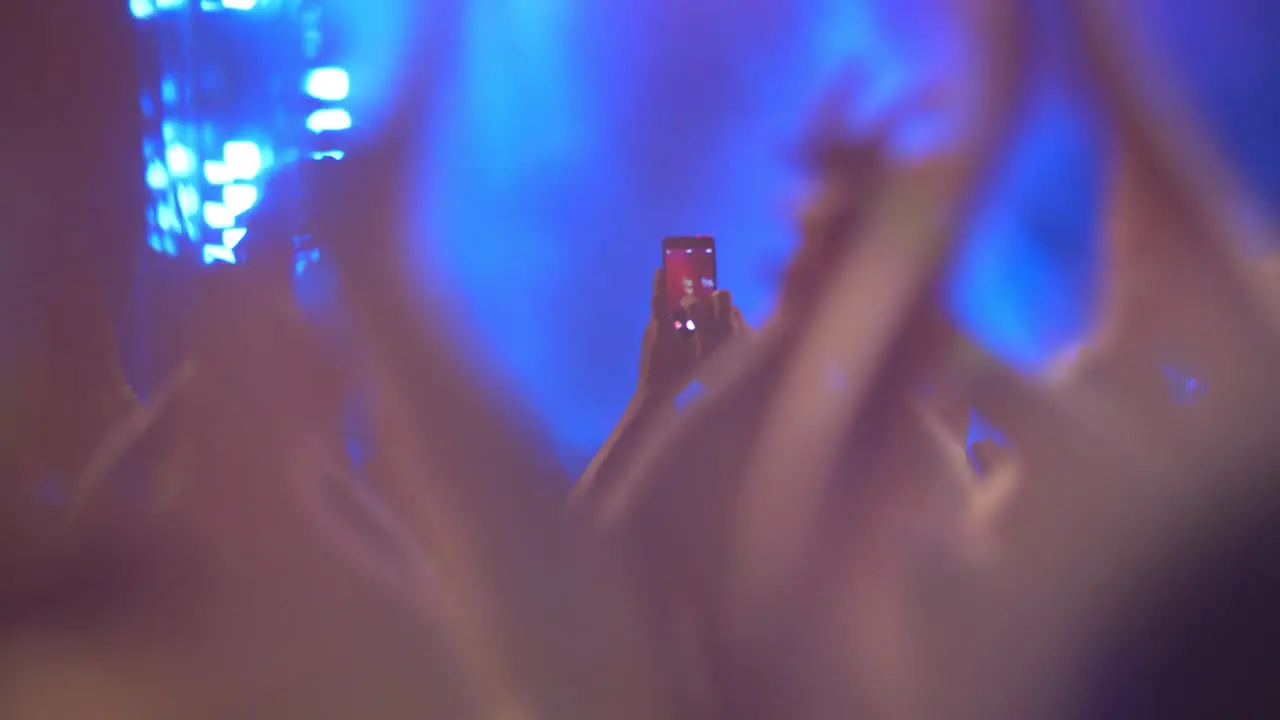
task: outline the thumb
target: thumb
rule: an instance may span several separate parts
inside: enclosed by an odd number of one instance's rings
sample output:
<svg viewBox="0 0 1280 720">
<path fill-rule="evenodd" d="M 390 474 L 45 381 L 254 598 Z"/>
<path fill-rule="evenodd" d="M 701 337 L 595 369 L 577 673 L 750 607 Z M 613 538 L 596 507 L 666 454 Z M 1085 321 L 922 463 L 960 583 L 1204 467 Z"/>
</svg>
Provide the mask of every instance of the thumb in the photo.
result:
<svg viewBox="0 0 1280 720">
<path fill-rule="evenodd" d="M 728 325 L 732 318 L 733 308 L 732 296 L 729 290 L 716 290 L 711 297 L 712 311 L 717 322 Z"/>
</svg>

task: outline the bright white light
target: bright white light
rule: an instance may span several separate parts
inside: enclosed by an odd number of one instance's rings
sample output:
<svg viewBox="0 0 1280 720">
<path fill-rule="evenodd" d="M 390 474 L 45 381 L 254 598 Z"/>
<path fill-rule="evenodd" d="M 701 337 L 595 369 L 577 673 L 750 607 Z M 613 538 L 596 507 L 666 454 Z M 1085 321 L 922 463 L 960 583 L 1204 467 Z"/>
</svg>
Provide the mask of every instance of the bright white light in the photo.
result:
<svg viewBox="0 0 1280 720">
<path fill-rule="evenodd" d="M 315 99 L 328 102 L 337 102 L 346 99 L 349 93 L 350 87 L 349 75 L 344 69 L 333 67 L 313 69 L 307 76 L 304 85 L 305 92 Z"/>
<path fill-rule="evenodd" d="M 148 167 L 146 177 L 146 181 L 149 187 L 156 190 L 160 190 L 168 187 L 169 177 L 163 163 L 154 160 Z"/>
<path fill-rule="evenodd" d="M 143 20 L 148 18 L 155 14 L 156 8 L 151 0 L 131 0 L 130 5 L 131 13 L 136 19 Z"/>
<path fill-rule="evenodd" d="M 257 4 L 256 0 L 222 0 L 223 7 L 234 10 L 252 10 Z"/>
<path fill-rule="evenodd" d="M 235 216 L 223 203 L 206 202 L 203 207 L 203 217 L 206 224 L 210 227 L 216 229 L 226 229 L 232 227 L 235 223 Z"/>
<path fill-rule="evenodd" d="M 686 328 L 690 331 L 696 330 L 696 326 L 693 320 L 691 319 L 686 322 Z"/>
<path fill-rule="evenodd" d="M 210 184 L 217 185 L 223 185 L 229 183 L 235 179 L 230 167 L 224 161 L 214 160 L 204 162 L 204 174 L 206 179 Z"/>
<path fill-rule="evenodd" d="M 258 199 L 258 191 L 255 186 L 246 184 L 233 184 L 222 187 L 223 204 L 233 216 L 237 216 L 251 209 L 256 203 Z"/>
<path fill-rule="evenodd" d="M 166 159 L 169 171 L 172 176 L 179 178 L 185 178 L 190 176 L 194 170 L 196 160 L 193 151 L 182 144 L 176 143 L 169 145 L 166 151 Z"/>
<path fill-rule="evenodd" d="M 339 149 L 334 151 L 328 151 L 312 152 L 311 158 L 317 160 L 328 158 L 336 160 L 341 160 L 345 157 L 345 153 Z"/>
<path fill-rule="evenodd" d="M 234 249 L 243 239 L 247 233 L 247 229 L 243 228 L 231 228 L 222 231 L 222 242 L 223 246 L 229 249 Z"/>
<path fill-rule="evenodd" d="M 352 118 L 346 110 L 330 108 L 315 111 L 306 119 L 306 126 L 311 132 L 318 133 L 329 131 L 339 131 L 349 129 L 352 125 Z"/>
<path fill-rule="evenodd" d="M 247 141 L 232 141 L 224 144 L 223 153 L 223 158 L 234 179 L 246 180 L 253 179 L 261 171 L 263 163 L 262 152 L 257 144 Z"/>
<path fill-rule="evenodd" d="M 208 244 L 203 247 L 203 259 L 204 263 L 209 264 L 216 262 L 224 262 L 233 264 L 237 261 L 232 250 L 222 245 L 216 245 Z"/>
</svg>

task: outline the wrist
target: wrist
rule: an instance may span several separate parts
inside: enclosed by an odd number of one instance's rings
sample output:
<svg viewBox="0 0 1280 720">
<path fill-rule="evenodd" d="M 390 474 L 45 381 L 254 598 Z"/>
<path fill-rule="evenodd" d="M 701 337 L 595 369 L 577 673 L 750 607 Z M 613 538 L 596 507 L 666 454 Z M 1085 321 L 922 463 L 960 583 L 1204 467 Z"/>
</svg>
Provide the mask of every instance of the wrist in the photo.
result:
<svg viewBox="0 0 1280 720">
<path fill-rule="evenodd" d="M 673 400 L 669 396 L 670 394 L 649 386 L 641 386 L 636 390 L 628 404 L 626 414 L 631 415 L 655 411 L 672 404 Z"/>
</svg>

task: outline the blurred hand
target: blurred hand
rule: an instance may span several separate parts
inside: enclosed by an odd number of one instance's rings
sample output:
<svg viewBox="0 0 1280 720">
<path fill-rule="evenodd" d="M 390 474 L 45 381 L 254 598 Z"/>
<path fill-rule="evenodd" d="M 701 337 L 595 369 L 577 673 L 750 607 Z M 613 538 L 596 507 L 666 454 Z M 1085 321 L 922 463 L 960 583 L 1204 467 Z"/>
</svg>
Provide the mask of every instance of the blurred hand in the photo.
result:
<svg viewBox="0 0 1280 720">
<path fill-rule="evenodd" d="M 731 293 L 726 290 L 718 290 L 709 298 L 698 298 L 688 295 L 681 304 L 695 327 L 693 341 L 696 348 L 696 355 L 699 360 L 708 357 L 726 341 L 731 338 L 746 333 L 748 328 L 738 309 L 733 303 Z"/>
<path fill-rule="evenodd" d="M 683 383 L 694 377 L 696 367 L 729 339 L 750 331 L 740 312 L 733 304 L 731 293 L 719 289 L 709 299 L 687 297 L 683 303 L 685 310 L 696 328 L 692 337 L 683 334 L 674 328 L 666 305 L 665 286 L 665 271 L 659 269 L 655 271 L 651 301 L 651 314 L 642 345 L 639 392 L 660 395 L 675 393 Z"/>
<path fill-rule="evenodd" d="M 895 134 L 910 120 L 936 113 L 944 100 L 935 93 L 926 92 L 913 95 L 885 111 L 868 127 L 856 129 L 849 124 L 849 112 L 857 103 L 857 98 L 871 94 L 868 76 L 855 71 L 838 83 L 823 101 L 805 148 L 806 162 L 815 172 L 815 185 L 799 213 L 800 245 L 782 283 L 781 315 L 804 319 L 825 288 L 831 271 L 850 250 L 852 242 L 859 236 L 858 229 L 878 205 L 894 168 L 892 146 Z"/>
</svg>

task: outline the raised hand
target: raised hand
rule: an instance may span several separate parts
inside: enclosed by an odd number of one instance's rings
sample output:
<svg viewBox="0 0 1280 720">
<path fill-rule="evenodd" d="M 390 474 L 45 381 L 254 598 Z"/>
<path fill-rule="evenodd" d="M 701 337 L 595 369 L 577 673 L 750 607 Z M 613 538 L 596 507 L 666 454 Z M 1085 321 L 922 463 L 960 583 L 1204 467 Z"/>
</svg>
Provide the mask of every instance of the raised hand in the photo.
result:
<svg viewBox="0 0 1280 720">
<path fill-rule="evenodd" d="M 665 298 L 665 271 L 657 268 L 654 273 L 649 320 L 642 343 L 638 394 L 666 394 L 674 392 L 678 384 L 689 377 L 697 357 L 696 346 L 678 333 L 670 321 Z"/>
<path fill-rule="evenodd" d="M 642 347 L 639 390 L 641 394 L 665 397 L 673 395 L 687 382 L 696 376 L 698 366 L 729 340 L 750 331 L 739 310 L 734 306 L 731 294 L 725 290 L 718 290 L 709 298 L 686 297 L 683 303 L 695 329 L 692 337 L 684 336 L 673 327 L 666 304 L 665 289 L 665 272 L 660 268 L 655 271 L 651 303 L 651 312 Z"/>
</svg>

